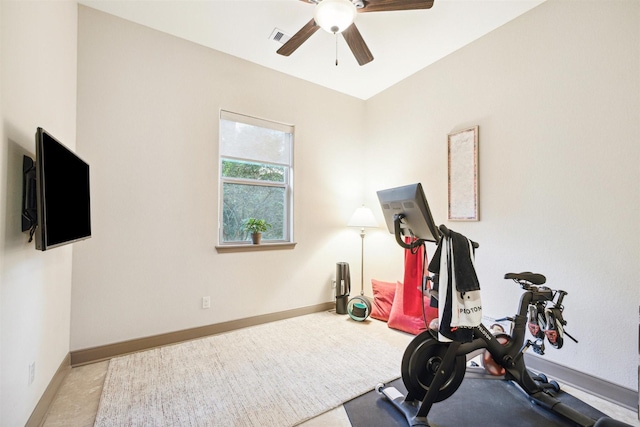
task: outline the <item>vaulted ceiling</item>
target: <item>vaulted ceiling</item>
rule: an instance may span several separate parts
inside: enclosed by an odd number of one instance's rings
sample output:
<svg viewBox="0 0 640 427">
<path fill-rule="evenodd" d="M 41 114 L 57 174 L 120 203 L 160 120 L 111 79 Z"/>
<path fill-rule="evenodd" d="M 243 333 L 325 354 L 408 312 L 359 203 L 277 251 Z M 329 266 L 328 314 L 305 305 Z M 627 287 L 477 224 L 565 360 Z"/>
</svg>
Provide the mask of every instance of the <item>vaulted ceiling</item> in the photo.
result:
<svg viewBox="0 0 640 427">
<path fill-rule="evenodd" d="M 283 45 L 273 39 L 274 30 L 291 37 L 313 17 L 315 5 L 298 0 L 81 0 L 82 4 L 161 31 L 361 99 L 367 99 L 537 6 L 545 0 L 435 0 L 432 8 L 423 10 L 359 13 L 354 21 L 375 59 L 364 66 L 359 66 L 343 38 L 321 30 L 317 32 L 289 57 L 275 53 Z"/>
</svg>

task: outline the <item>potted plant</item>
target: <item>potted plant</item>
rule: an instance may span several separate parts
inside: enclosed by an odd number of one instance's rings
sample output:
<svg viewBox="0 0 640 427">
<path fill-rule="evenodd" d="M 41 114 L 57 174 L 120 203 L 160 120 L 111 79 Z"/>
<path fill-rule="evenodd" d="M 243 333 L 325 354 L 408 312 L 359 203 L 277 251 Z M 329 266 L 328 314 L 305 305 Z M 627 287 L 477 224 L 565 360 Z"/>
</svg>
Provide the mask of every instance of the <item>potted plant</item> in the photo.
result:
<svg viewBox="0 0 640 427">
<path fill-rule="evenodd" d="M 245 230 L 251 234 L 253 244 L 260 244 L 261 238 L 262 233 L 266 231 L 273 226 L 264 219 L 248 218 L 250 219 L 245 220 L 244 225 Z"/>
</svg>

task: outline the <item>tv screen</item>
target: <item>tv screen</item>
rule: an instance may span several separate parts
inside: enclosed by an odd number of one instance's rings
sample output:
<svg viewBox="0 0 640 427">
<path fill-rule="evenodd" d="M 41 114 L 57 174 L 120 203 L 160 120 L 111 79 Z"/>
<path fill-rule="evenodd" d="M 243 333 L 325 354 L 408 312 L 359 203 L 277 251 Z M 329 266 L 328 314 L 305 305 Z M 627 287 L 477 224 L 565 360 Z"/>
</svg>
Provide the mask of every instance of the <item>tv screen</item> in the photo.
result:
<svg viewBox="0 0 640 427">
<path fill-rule="evenodd" d="M 35 229 L 36 249 L 45 250 L 91 237 L 89 165 L 42 128 L 38 128 L 36 135 L 36 186 L 37 224 Z"/>
<path fill-rule="evenodd" d="M 433 219 L 421 184 L 417 183 L 399 187 L 383 190 L 377 192 L 378 197 L 389 232 L 395 235 L 394 220 L 395 215 L 400 214 L 404 214 L 403 225 L 405 235 L 432 242 L 437 242 L 440 237 L 440 233 Z"/>
</svg>

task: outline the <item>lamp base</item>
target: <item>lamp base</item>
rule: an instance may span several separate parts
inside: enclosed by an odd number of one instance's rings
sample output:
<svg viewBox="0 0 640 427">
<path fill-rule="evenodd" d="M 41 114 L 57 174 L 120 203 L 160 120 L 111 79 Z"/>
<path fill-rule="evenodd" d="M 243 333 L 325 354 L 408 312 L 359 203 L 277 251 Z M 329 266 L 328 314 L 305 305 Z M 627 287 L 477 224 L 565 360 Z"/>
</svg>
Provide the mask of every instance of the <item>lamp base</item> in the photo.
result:
<svg viewBox="0 0 640 427">
<path fill-rule="evenodd" d="M 347 311 L 349 315 L 353 320 L 358 321 L 363 321 L 367 319 L 371 313 L 372 309 L 371 301 L 367 297 L 363 296 L 356 296 L 349 301 L 347 305 Z"/>
</svg>

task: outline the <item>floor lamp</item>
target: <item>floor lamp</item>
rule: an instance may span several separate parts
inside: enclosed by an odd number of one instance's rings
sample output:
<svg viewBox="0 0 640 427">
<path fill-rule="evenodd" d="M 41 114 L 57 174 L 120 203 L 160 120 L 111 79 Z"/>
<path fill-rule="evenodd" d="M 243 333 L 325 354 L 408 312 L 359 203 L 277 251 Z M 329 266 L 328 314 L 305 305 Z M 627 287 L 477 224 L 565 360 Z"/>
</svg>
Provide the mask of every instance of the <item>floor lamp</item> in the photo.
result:
<svg viewBox="0 0 640 427">
<path fill-rule="evenodd" d="M 364 297 L 364 248 L 365 228 L 377 228 L 378 224 L 371 210 L 363 205 L 356 210 L 346 226 L 353 227 L 359 227 L 361 230 L 360 234 L 361 238 L 361 288 L 360 297 L 355 297 L 348 302 L 347 309 L 348 313 L 354 320 L 361 321 L 365 320 L 371 312 L 371 303 L 368 299 Z"/>
</svg>

